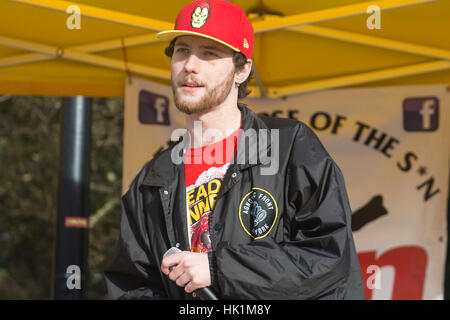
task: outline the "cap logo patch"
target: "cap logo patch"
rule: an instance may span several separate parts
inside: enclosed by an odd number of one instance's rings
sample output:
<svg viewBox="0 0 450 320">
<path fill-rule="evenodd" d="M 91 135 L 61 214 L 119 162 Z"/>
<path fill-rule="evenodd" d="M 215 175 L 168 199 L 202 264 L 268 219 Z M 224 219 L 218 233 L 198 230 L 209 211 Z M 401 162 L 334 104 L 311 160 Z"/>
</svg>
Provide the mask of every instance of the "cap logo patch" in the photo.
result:
<svg viewBox="0 0 450 320">
<path fill-rule="evenodd" d="M 277 204 L 273 196 L 266 190 L 259 188 L 253 188 L 251 192 L 247 193 L 242 199 L 239 206 L 239 217 L 241 225 L 246 233 L 255 239 L 259 239 L 268 235 L 275 224 L 278 214 L 278 209 Z"/>
<path fill-rule="evenodd" d="M 249 49 L 249 45 L 247 40 L 248 39 L 244 38 L 243 47 L 247 49 Z"/>
<path fill-rule="evenodd" d="M 194 28 L 201 28 L 206 22 L 210 15 L 210 7 L 207 1 L 202 1 L 195 7 L 192 13 L 191 18 L 191 26 Z"/>
</svg>

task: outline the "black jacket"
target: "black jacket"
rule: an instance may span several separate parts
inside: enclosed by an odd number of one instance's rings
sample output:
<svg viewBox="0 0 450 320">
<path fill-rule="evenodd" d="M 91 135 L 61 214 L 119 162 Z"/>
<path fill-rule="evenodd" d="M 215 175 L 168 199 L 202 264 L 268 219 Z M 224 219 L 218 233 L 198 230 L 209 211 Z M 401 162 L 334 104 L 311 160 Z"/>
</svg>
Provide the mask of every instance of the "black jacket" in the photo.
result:
<svg viewBox="0 0 450 320">
<path fill-rule="evenodd" d="M 248 129 L 279 129 L 279 142 L 276 146 L 268 142 L 265 152 L 279 152 L 279 167 L 276 175 L 263 175 L 261 169 L 268 166 L 267 157 L 260 157 L 255 161 L 248 155 L 242 158 L 242 152 L 252 150 L 252 144 L 239 139 L 237 153 L 224 178 L 211 215 L 209 228 L 213 252 L 209 254 L 212 287 L 222 299 L 364 299 L 364 287 L 351 229 L 351 211 L 342 174 L 313 131 L 302 122 L 288 119 L 258 116 L 244 105 L 240 105 L 243 132 Z M 110 298 L 135 299 L 187 299 L 192 298 L 160 271 L 160 266 L 163 255 L 169 248 L 178 245 L 181 250 L 190 250 L 187 230 L 184 164 L 172 164 L 171 151 L 180 141 L 146 164 L 133 181 L 128 192 L 122 197 L 121 233 L 116 256 L 105 273 Z M 265 145 L 258 139 L 258 145 Z"/>
</svg>

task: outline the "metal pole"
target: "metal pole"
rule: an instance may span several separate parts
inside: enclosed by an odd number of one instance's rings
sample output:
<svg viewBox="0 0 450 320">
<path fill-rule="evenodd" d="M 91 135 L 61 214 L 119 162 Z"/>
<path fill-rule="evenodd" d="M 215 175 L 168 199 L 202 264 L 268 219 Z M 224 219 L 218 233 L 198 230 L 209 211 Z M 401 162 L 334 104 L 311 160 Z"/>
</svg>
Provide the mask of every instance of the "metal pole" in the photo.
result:
<svg viewBox="0 0 450 320">
<path fill-rule="evenodd" d="M 85 298 L 88 247 L 89 184 L 92 99 L 80 96 L 64 98 L 61 127 L 60 164 L 59 173 L 58 202 L 57 225 L 53 269 L 53 290 L 52 295 L 53 299 L 72 300 Z"/>
</svg>

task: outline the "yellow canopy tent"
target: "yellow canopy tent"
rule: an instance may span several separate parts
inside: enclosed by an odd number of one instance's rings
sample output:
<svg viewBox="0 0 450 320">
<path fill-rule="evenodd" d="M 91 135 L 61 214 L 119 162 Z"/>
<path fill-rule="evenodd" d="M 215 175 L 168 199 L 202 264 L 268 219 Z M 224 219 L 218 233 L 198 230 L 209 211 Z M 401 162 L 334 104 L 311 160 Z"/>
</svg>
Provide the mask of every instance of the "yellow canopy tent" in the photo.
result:
<svg viewBox="0 0 450 320">
<path fill-rule="evenodd" d="M 254 59 L 258 81 L 253 81 L 253 95 L 273 97 L 345 86 L 391 85 L 450 83 L 450 42 L 448 36 L 449 26 L 450 1 L 408 0 L 384 0 L 373 2 L 350 0 L 338 1 L 248 0 L 234 2 L 246 10 L 254 25 L 256 39 Z M 170 61 L 163 53 L 165 45 L 155 38 L 156 32 L 172 28 L 178 11 L 188 1 L 177 0 L 163 3 L 151 1 L 83 0 L 71 1 L 49 0 L 0 0 L 0 94 L 74 96 L 123 96 L 127 68 L 133 74 L 156 81 L 170 83 Z M 380 9 L 380 29 L 369 27 L 375 11 L 371 11 L 372 5 Z"/>
<path fill-rule="evenodd" d="M 50 0 L 0 0 L 0 94 L 19 95 L 47 95 L 67 97 L 63 121 L 60 190 L 60 202 L 58 217 L 58 240 L 56 252 L 54 297 L 68 299 L 83 297 L 67 289 L 67 282 L 77 270 L 68 268 L 81 263 L 84 274 L 87 244 L 87 219 L 77 214 L 87 211 L 86 186 L 89 170 L 90 100 L 85 98 L 99 96 L 124 97 L 124 84 L 129 74 L 166 84 L 170 84 L 170 59 L 163 54 L 166 43 L 159 42 L 155 36 L 158 31 L 172 29 L 177 13 L 189 0 L 175 0 L 162 2 L 138 0 L 78 0 L 72 1 Z M 426 84 L 450 84 L 449 0 L 383 0 L 366 2 L 358 0 L 319 0 L 309 1 L 287 0 L 234 0 L 248 15 L 255 29 L 255 43 L 254 64 L 256 68 L 255 80 L 251 83 L 252 95 L 271 98 L 339 87 Z"/>
</svg>

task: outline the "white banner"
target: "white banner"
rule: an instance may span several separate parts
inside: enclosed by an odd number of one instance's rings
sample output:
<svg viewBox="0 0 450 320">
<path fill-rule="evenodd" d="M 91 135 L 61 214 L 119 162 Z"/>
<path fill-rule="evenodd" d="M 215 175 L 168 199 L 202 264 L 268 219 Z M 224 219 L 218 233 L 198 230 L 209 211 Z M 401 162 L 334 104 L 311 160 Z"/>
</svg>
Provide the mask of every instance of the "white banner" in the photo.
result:
<svg viewBox="0 0 450 320">
<path fill-rule="evenodd" d="M 449 167 L 449 111 L 450 105 L 449 94 L 445 85 L 432 85 L 332 90 L 277 99 L 247 99 L 246 103 L 254 112 L 273 116 L 294 118 L 303 121 L 315 131 L 330 154 L 343 172 L 353 214 L 352 226 L 365 283 L 367 299 L 442 299 L 444 288 L 444 271 L 447 242 L 447 207 Z M 126 87 L 123 192 L 127 190 L 130 182 L 145 163 L 150 160 L 158 149 L 168 146 L 173 129 L 184 127 L 184 116 L 173 106 L 171 87 L 133 78 L 133 84 Z"/>
<path fill-rule="evenodd" d="M 128 189 L 130 184 L 135 176 L 146 163 L 151 160 L 157 151 L 169 147 L 171 134 L 175 128 L 183 128 L 185 124 L 185 116 L 174 107 L 171 87 L 133 77 L 131 83 L 126 82 L 125 94 L 124 127 L 123 177 L 122 180 L 122 193 L 124 194 Z"/>
</svg>

